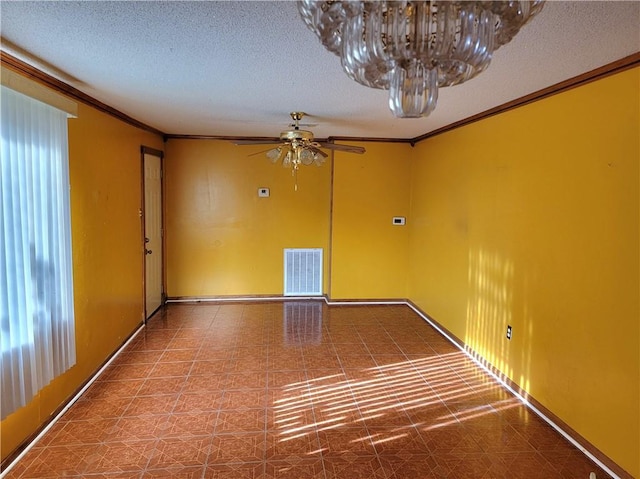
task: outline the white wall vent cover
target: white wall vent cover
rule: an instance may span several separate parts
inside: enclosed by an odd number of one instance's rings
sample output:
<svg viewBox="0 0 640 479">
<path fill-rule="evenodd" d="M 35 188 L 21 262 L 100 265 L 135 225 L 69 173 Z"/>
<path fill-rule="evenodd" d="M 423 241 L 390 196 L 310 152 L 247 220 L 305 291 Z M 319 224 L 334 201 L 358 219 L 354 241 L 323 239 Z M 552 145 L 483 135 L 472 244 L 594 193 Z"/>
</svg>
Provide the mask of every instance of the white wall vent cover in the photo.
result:
<svg viewBox="0 0 640 479">
<path fill-rule="evenodd" d="M 322 295 L 323 248 L 315 248 L 313 249 L 284 249 L 284 296 L 309 296 Z"/>
</svg>

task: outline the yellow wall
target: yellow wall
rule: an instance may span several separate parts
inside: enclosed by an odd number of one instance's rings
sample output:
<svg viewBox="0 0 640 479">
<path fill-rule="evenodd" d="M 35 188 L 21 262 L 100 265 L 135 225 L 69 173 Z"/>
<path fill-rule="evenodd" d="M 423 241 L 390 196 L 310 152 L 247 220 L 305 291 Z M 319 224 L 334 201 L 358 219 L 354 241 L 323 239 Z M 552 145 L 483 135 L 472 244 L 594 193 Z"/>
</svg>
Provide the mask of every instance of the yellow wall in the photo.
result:
<svg viewBox="0 0 640 479">
<path fill-rule="evenodd" d="M 298 174 L 298 191 L 294 190 L 295 182 L 290 170 L 272 164 L 263 153 L 252 156 L 248 155 L 265 150 L 264 146 L 237 146 L 225 141 L 209 140 L 182 140 L 170 139 L 166 145 L 166 212 L 167 292 L 169 297 L 196 297 L 234 295 L 278 295 L 283 293 L 283 248 L 324 248 L 325 292 L 327 283 L 330 206 L 331 157 L 320 167 L 303 165 Z M 259 187 L 270 187 L 270 198 L 258 198 Z"/>
<path fill-rule="evenodd" d="M 143 291 L 142 287 L 143 267 L 141 224 L 138 211 L 141 206 L 141 179 L 140 146 L 144 145 L 159 149 L 163 146 L 161 137 L 133 127 L 80 103 L 78 118 L 69 120 L 69 150 L 71 194 L 72 239 L 75 307 L 77 364 L 46 387 L 27 405 L 7 417 L 1 424 L 1 454 L 3 459 L 44 423 L 55 410 L 88 379 L 105 360 L 141 324 L 143 312 Z"/>
<path fill-rule="evenodd" d="M 269 295 L 282 293 L 282 249 L 288 247 L 321 247 L 325 249 L 325 291 L 334 299 L 408 297 L 629 472 L 639 478 L 640 421 L 639 236 L 640 209 L 639 69 L 635 69 L 426 140 L 413 149 L 406 145 L 366 143 L 366 155 L 337 154 L 322 167 L 302 167 L 296 193 L 290 171 L 272 165 L 259 153 L 261 147 L 241 147 L 214 140 L 169 140 L 165 146 L 166 271 L 168 296 Z M 54 411 L 137 326 L 142 318 L 142 265 L 140 219 L 140 144 L 162 149 L 161 139 L 80 104 L 80 117 L 70 122 L 73 241 L 78 364 L 42 391 L 34 401 L 2 422 L 2 458 L 10 452 Z M 391 216 L 407 216 L 407 227 L 391 226 Z M 268 200 L 256 197 L 259 186 L 272 189 Z M 515 329 L 510 343 L 504 337 L 507 323 Z"/>
<path fill-rule="evenodd" d="M 529 392 L 535 398 L 635 477 L 640 477 L 640 369 L 639 247 L 640 69 L 636 68 L 421 142 L 417 148 L 412 173 L 409 298 Z M 513 340 L 505 340 L 506 325 L 513 325 Z"/>
<path fill-rule="evenodd" d="M 407 298 L 406 277 L 408 257 L 409 205 L 409 185 L 412 148 L 405 144 L 363 143 L 367 153 L 360 155 L 336 152 L 334 166 L 332 221 L 331 287 L 330 298 L 335 299 L 360 299 Z M 393 216 L 403 216 L 407 218 L 407 226 L 392 225 Z"/>
</svg>

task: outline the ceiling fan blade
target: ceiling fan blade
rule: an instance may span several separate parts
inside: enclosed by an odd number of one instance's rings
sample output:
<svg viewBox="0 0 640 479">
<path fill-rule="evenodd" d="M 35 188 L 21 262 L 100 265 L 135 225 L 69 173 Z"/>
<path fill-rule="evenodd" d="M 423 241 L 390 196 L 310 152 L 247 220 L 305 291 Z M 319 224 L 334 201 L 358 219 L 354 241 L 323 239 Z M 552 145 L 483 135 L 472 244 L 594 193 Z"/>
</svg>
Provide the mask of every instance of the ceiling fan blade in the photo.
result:
<svg viewBox="0 0 640 479">
<path fill-rule="evenodd" d="M 253 153 L 246 156 L 248 157 L 254 156 L 258 155 L 263 154 L 270 151 L 274 149 L 275 148 L 271 148 L 263 150 Z"/>
<path fill-rule="evenodd" d="M 234 139 L 233 144 L 238 145 L 259 145 L 280 144 L 282 140 L 276 139 L 272 139 L 274 140 L 235 140 Z"/>
<path fill-rule="evenodd" d="M 311 146 L 307 148 L 312 151 L 315 154 L 317 154 L 325 158 L 329 155 L 317 147 L 313 146 Z"/>
<path fill-rule="evenodd" d="M 318 142 L 321 147 L 324 148 L 338 151 L 342 151 L 352 153 L 363 154 L 366 150 L 362 147 L 350 145 L 344 145 L 327 142 Z"/>
</svg>

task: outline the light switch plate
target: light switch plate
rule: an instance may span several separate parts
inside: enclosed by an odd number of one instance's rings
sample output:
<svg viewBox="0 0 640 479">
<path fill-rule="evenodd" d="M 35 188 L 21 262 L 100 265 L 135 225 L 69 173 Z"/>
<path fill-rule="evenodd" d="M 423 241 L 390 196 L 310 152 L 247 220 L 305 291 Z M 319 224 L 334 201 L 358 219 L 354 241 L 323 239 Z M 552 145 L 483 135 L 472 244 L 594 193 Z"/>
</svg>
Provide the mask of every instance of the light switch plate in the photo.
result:
<svg viewBox="0 0 640 479">
<path fill-rule="evenodd" d="M 393 225 L 405 225 L 406 223 L 406 218 L 404 217 L 393 217 L 392 222 Z"/>
</svg>

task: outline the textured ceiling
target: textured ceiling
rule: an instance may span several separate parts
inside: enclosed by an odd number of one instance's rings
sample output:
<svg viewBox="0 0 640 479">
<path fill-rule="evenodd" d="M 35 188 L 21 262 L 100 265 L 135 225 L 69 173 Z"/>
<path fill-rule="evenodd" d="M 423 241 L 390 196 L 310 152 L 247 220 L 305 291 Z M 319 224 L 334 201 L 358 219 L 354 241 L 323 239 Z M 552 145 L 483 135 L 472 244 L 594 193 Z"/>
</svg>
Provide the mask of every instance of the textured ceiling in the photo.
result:
<svg viewBox="0 0 640 479">
<path fill-rule="evenodd" d="M 465 84 L 441 90 L 437 109 L 429 118 L 396 120 L 387 108 L 387 91 L 365 88 L 348 79 L 341 69 L 339 59 L 325 50 L 300 19 L 294 1 L 117 2 L 97 1 L 68 2 L 50 1 L 13 2 L 0 1 L 2 48 L 11 54 L 132 117 L 168 134 L 255 136 L 276 136 L 289 124 L 289 111 L 302 110 L 312 115 L 305 119 L 317 137 L 340 136 L 398 138 L 411 139 L 640 51 L 640 2 L 550 1 L 511 43 L 496 51 L 490 69 Z"/>
</svg>

